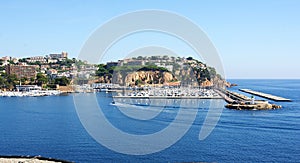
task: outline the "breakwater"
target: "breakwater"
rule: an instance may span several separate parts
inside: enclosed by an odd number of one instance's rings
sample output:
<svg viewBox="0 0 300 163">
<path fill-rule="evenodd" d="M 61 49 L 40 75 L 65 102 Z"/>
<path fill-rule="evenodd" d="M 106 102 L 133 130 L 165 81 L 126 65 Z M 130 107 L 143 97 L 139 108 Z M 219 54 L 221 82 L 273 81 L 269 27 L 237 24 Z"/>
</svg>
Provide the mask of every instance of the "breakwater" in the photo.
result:
<svg viewBox="0 0 300 163">
<path fill-rule="evenodd" d="M 271 100 L 279 102 L 290 102 L 291 100 L 289 99 L 277 96 L 265 93 L 251 90 L 252 89 L 239 89 L 240 91 L 254 95 L 258 96 Z"/>
</svg>

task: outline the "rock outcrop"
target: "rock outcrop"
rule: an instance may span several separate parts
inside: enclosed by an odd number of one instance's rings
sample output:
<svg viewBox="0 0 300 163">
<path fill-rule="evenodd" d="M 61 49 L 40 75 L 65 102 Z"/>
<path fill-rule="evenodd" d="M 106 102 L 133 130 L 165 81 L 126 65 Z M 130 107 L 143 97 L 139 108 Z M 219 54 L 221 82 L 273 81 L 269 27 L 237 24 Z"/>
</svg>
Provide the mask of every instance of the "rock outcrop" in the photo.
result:
<svg viewBox="0 0 300 163">
<path fill-rule="evenodd" d="M 136 72 L 131 72 L 124 74 L 118 73 L 114 73 L 112 77 L 106 75 L 106 76 L 100 76 L 97 82 L 104 83 L 112 83 L 121 85 L 126 86 L 146 85 L 157 84 L 163 84 L 177 81 L 177 79 L 173 74 L 169 72 L 153 71 L 134 71 Z"/>
<path fill-rule="evenodd" d="M 173 81 L 177 81 L 177 80 L 174 75 L 173 76 L 170 72 L 152 71 L 135 71 L 137 72 L 130 73 L 126 76 L 124 81 L 128 86 L 141 85 L 161 84 L 162 84 Z"/>
<path fill-rule="evenodd" d="M 207 79 L 205 81 L 201 82 L 201 87 L 212 87 L 214 85 L 213 82 Z"/>
</svg>

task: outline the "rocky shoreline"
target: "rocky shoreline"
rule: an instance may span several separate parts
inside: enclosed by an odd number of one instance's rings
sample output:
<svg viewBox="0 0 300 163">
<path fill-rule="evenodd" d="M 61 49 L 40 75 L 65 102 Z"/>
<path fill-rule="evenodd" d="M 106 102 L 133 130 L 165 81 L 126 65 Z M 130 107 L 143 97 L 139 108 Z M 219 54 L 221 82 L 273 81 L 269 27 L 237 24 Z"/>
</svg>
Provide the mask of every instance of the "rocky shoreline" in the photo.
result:
<svg viewBox="0 0 300 163">
<path fill-rule="evenodd" d="M 3 163 L 34 163 L 72 163 L 74 162 L 63 160 L 51 158 L 48 158 L 39 156 L 0 156 L 0 162 Z"/>
</svg>

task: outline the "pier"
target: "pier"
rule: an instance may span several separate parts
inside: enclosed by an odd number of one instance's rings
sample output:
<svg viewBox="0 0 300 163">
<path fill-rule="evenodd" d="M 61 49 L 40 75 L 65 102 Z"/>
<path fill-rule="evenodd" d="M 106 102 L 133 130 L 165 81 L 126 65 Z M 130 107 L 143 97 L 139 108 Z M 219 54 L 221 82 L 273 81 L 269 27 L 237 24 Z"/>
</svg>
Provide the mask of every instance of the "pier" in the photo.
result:
<svg viewBox="0 0 300 163">
<path fill-rule="evenodd" d="M 281 97 L 272 95 L 270 94 L 260 92 L 251 90 L 252 89 L 239 89 L 240 91 L 254 95 L 265 98 L 271 100 L 279 102 L 289 102 L 292 100 L 285 98 Z"/>
<path fill-rule="evenodd" d="M 139 99 L 223 99 L 223 97 L 219 96 L 113 96 L 113 98 L 122 98 Z"/>
<path fill-rule="evenodd" d="M 227 92 L 226 94 L 227 90 L 226 92 L 219 90 L 214 90 L 228 103 L 233 103 L 235 100 L 231 98 L 227 95 L 226 96 Z"/>
<path fill-rule="evenodd" d="M 230 109 L 245 110 L 259 110 L 274 109 L 278 109 L 282 107 L 279 105 L 271 104 L 267 101 L 263 101 L 259 100 L 251 101 L 254 100 L 244 95 L 240 94 L 239 93 L 226 90 L 214 90 L 229 104 L 225 105 L 225 107 Z"/>
<path fill-rule="evenodd" d="M 228 91 L 227 89 L 226 94 L 227 96 L 235 100 L 242 101 L 251 101 L 251 98 L 248 97 L 244 95 L 240 94 L 236 92 Z"/>
</svg>

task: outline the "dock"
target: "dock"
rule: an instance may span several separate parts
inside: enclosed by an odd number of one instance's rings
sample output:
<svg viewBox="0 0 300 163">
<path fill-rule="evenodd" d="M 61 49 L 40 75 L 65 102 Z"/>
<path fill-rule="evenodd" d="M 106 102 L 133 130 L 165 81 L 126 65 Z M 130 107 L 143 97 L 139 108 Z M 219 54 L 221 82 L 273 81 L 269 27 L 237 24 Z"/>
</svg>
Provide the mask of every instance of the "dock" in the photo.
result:
<svg viewBox="0 0 300 163">
<path fill-rule="evenodd" d="M 239 89 L 240 91 L 254 95 L 265 98 L 271 100 L 278 102 L 291 102 L 291 100 L 289 99 L 277 96 L 265 93 L 251 90 L 252 89 Z"/>
<path fill-rule="evenodd" d="M 228 93 L 220 90 L 214 90 L 228 103 L 233 103 L 235 100 L 231 98 L 226 94 Z"/>
<path fill-rule="evenodd" d="M 113 98 L 122 98 L 139 99 L 224 99 L 220 96 L 113 96 Z"/>
<path fill-rule="evenodd" d="M 278 109 L 282 107 L 280 105 L 270 104 L 268 101 L 256 100 L 252 104 L 252 99 L 244 95 L 240 94 L 239 93 L 226 90 L 214 90 L 229 104 L 225 105 L 225 107 L 230 109 L 245 110 L 261 110 L 274 109 Z"/>
<path fill-rule="evenodd" d="M 251 101 L 251 98 L 248 97 L 244 95 L 240 94 L 236 92 L 226 90 L 226 95 L 231 98 L 235 100 L 242 101 Z"/>
</svg>

